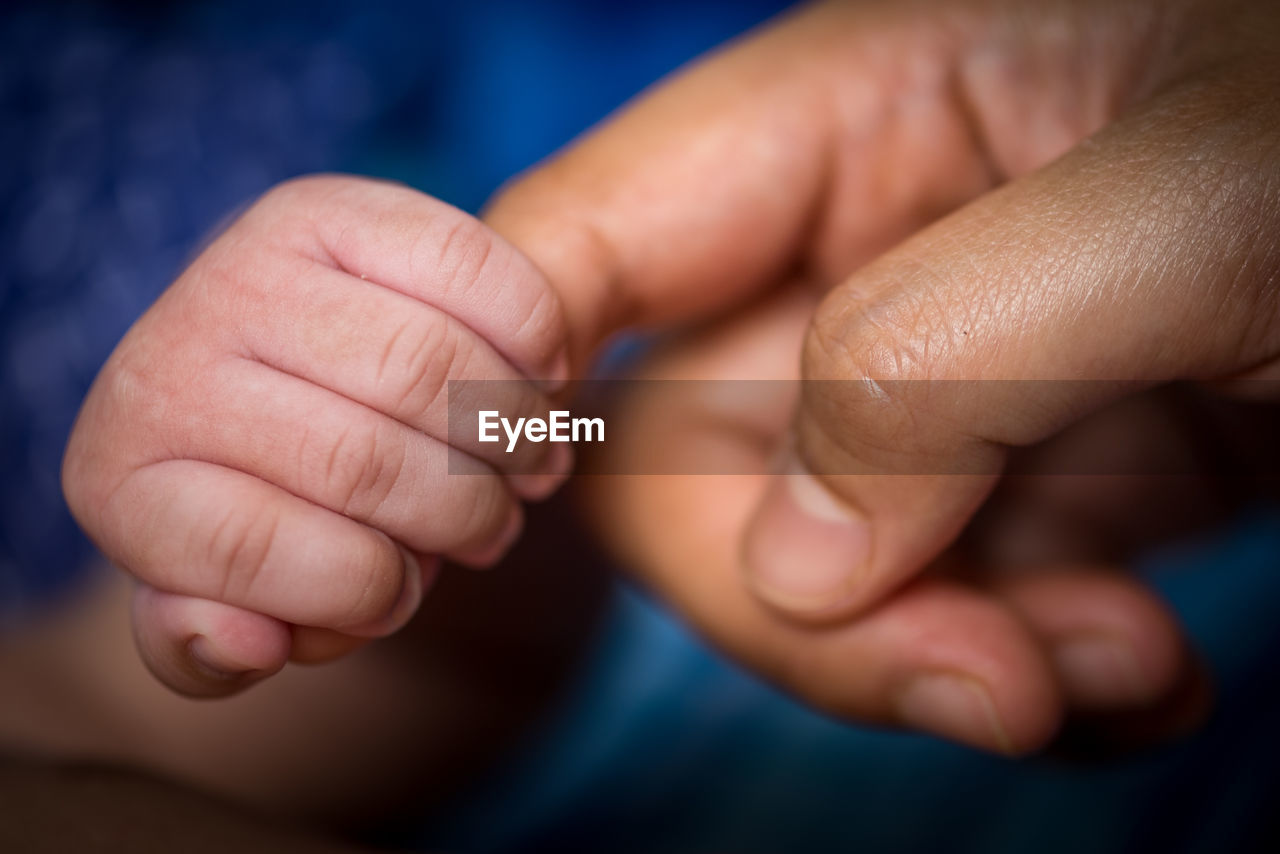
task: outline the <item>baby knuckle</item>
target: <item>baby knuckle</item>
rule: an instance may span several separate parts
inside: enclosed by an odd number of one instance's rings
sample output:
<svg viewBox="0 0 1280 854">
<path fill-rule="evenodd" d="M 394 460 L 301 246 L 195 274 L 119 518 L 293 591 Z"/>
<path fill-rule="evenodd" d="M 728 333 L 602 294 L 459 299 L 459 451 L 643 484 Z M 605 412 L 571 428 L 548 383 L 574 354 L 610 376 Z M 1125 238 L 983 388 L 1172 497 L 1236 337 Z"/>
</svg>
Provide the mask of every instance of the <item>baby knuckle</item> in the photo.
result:
<svg viewBox="0 0 1280 854">
<path fill-rule="evenodd" d="M 407 324 L 388 344 L 378 376 L 387 383 L 393 408 L 412 417 L 420 417 L 445 397 L 449 380 L 462 378 L 475 354 L 474 344 L 461 326 L 442 315 L 425 321 Z"/>
<path fill-rule="evenodd" d="M 279 515 L 271 506 L 260 506 L 247 513 L 242 506 L 231 509 L 209 529 L 205 538 L 197 538 L 189 551 L 188 565 L 198 566 L 206 562 L 221 576 L 216 585 L 218 599 L 222 601 L 246 601 L 252 597 L 252 592 L 266 573 L 278 535 Z"/>
<path fill-rule="evenodd" d="M 437 280 L 445 291 L 465 291 L 480 280 L 490 262 L 496 246 L 495 234 L 480 221 L 466 214 L 458 214 L 441 218 L 436 225 L 425 232 L 415 253 L 415 267 L 424 278 Z"/>
<path fill-rule="evenodd" d="M 390 499 L 403 472 L 406 453 L 402 443 L 389 436 L 379 424 L 368 427 L 348 427 L 332 440 L 327 451 L 323 468 L 321 493 L 327 497 L 334 509 L 345 515 L 358 518 L 367 518 L 375 514 Z"/>
</svg>

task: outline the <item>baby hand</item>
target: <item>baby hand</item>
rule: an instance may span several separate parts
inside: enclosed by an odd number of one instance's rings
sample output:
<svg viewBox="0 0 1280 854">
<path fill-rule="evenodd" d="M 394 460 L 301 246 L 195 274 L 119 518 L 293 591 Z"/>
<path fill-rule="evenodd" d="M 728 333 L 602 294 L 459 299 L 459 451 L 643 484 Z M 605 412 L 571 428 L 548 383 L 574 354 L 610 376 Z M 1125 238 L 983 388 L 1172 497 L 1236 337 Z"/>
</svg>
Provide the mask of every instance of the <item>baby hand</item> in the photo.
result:
<svg viewBox="0 0 1280 854">
<path fill-rule="evenodd" d="M 470 215 L 406 188 L 354 178 L 316 177 L 288 182 L 267 194 L 213 243 L 131 329 L 106 364 L 86 399 L 64 458 L 63 487 L 73 514 L 106 555 L 141 581 L 134 609 L 135 632 L 143 658 L 160 679 L 183 693 L 211 696 L 231 693 L 295 660 L 326 660 L 399 628 L 413 615 L 443 556 L 474 567 L 493 563 L 521 530 L 520 498 L 537 499 L 552 491 L 568 467 L 567 445 L 522 443 L 516 451 L 448 433 L 448 380 L 503 380 L 498 408 L 519 417 L 548 409 L 543 392 L 567 379 L 563 321 L 557 295 L 532 263 Z"/>
</svg>

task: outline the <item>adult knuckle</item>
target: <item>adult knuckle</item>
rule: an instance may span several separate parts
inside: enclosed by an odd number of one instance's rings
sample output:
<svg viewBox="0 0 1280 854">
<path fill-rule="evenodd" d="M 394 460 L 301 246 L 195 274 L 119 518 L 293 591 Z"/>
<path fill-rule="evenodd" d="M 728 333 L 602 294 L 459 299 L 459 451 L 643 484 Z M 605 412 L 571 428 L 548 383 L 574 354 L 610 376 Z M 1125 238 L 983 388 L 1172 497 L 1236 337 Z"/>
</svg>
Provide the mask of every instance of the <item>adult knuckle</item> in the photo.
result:
<svg viewBox="0 0 1280 854">
<path fill-rule="evenodd" d="M 932 387 L 945 373 L 945 354 L 951 347 L 934 322 L 939 312 L 935 295 L 928 292 L 898 293 L 870 304 L 836 299 L 816 315 L 804 342 L 802 361 L 805 383 L 802 392 L 806 416 L 799 427 L 802 446 L 823 456 L 851 454 L 864 461 L 900 454 L 928 417 Z"/>
<path fill-rule="evenodd" d="M 804 343 L 802 366 L 805 379 L 892 382 L 927 377 L 931 334 L 923 322 L 918 300 L 897 298 L 869 305 L 860 303 L 839 303 L 821 310 L 815 317 Z"/>
</svg>

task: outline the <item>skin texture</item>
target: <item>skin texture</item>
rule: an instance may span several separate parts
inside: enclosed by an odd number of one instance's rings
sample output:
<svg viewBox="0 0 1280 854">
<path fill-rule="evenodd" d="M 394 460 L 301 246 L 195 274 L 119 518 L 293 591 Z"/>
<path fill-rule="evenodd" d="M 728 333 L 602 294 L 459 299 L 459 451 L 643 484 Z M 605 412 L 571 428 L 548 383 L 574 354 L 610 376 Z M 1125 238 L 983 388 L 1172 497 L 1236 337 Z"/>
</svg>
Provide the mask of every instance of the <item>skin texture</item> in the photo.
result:
<svg viewBox="0 0 1280 854">
<path fill-rule="evenodd" d="M 1179 478 L 1000 477 L 1001 471 L 1064 471 L 1048 457 L 1024 460 L 1010 450 L 1053 441 L 1066 454 L 1085 428 L 1122 448 L 1183 454 L 1178 417 L 1133 395 L 1181 378 L 1239 393 L 1242 378 L 1277 377 L 1280 246 L 1280 116 L 1275 105 L 1277 12 L 1269 3 L 830 3 L 802 9 L 674 78 L 500 195 L 486 219 L 534 260 L 560 292 L 578 360 L 612 329 L 722 317 L 673 344 L 643 376 L 833 379 L 795 400 L 759 401 L 759 412 L 673 412 L 670 400 L 623 403 L 629 419 L 690 424 L 671 447 L 626 446 L 632 454 L 737 454 L 746 472 L 782 455 L 778 477 L 604 477 L 592 485 L 590 505 L 621 558 L 727 652 L 827 711 L 851 719 L 919 728 L 983 748 L 1018 754 L 1046 745 L 1069 714 L 1145 716 L 1150 734 L 1185 726 L 1204 705 L 1203 683 L 1172 619 L 1154 596 L 1119 573 L 1134 547 L 1215 519 L 1244 491 L 1240 484 L 1197 480 L 1189 463 L 1174 463 Z M 978 384 L 950 396 L 919 380 L 1094 380 L 1090 383 Z M 809 304 L 771 302 L 797 281 Z"/>
</svg>

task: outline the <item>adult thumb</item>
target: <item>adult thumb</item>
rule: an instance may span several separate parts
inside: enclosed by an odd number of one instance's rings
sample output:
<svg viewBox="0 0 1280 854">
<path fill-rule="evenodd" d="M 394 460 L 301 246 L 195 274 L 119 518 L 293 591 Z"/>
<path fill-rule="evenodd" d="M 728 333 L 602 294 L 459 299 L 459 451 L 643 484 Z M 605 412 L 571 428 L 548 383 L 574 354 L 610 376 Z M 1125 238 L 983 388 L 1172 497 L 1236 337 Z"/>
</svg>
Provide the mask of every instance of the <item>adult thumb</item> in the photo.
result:
<svg viewBox="0 0 1280 854">
<path fill-rule="evenodd" d="M 1166 381 L 1232 377 L 1253 371 L 1274 371 L 1280 351 L 1280 247 L 1274 238 L 1280 224 L 1280 153 L 1256 141 L 1275 138 L 1276 118 L 1248 73 L 1226 68 L 1213 78 L 1167 92 L 1039 171 L 1006 185 L 929 227 L 857 273 L 829 294 L 812 321 L 803 353 L 804 386 L 788 464 L 767 490 L 744 542 L 744 566 L 750 585 L 764 601 L 791 614 L 836 619 L 864 608 L 921 571 L 957 537 L 997 481 L 1008 448 L 1036 443 L 1120 396 Z"/>
</svg>

